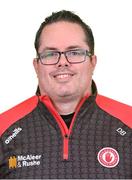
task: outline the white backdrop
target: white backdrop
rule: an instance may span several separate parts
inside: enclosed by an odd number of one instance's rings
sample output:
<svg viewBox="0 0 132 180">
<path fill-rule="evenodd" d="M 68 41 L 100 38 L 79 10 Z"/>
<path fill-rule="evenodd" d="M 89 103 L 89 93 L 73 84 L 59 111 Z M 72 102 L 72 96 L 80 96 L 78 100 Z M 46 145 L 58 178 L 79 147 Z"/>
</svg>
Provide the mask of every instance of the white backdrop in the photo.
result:
<svg viewBox="0 0 132 180">
<path fill-rule="evenodd" d="M 93 31 L 95 39 L 95 53 L 98 57 L 98 61 L 94 76 L 98 89 L 99 93 L 127 104 L 132 105 L 132 19 L 131 21 L 132 13 L 132 0 L 47 0 L 1 0 L 0 3 L 0 113 L 8 109 L 26 99 L 34 95 L 37 85 L 37 79 L 32 64 L 32 60 L 35 56 L 34 43 L 35 34 L 44 18 L 49 15 L 54 11 L 62 10 L 63 9 L 70 10 L 78 14 L 84 21 L 90 25 Z"/>
</svg>

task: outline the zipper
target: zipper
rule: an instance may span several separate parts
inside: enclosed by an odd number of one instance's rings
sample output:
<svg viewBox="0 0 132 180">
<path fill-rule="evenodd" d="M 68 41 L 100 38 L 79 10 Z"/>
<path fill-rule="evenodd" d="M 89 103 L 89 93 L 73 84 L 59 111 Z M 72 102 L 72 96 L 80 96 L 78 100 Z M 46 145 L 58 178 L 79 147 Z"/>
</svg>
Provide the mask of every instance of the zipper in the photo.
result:
<svg viewBox="0 0 132 180">
<path fill-rule="evenodd" d="M 67 127 L 67 126 L 64 121 L 58 113 L 54 107 L 48 96 L 41 96 L 39 97 L 41 101 L 45 104 L 54 117 L 58 124 L 60 128 L 63 140 L 63 160 L 68 160 L 69 156 L 68 158 L 69 154 L 69 138 L 72 132 L 72 128 L 74 124 L 75 120 L 76 117 L 81 107 L 84 102 L 88 97 L 90 95 L 88 95 L 84 97 L 79 103 L 75 111 L 75 113 L 72 119 L 69 130 Z"/>
<path fill-rule="evenodd" d="M 68 160 L 69 148 L 69 138 L 67 134 L 64 136 L 63 145 L 63 160 Z"/>
</svg>

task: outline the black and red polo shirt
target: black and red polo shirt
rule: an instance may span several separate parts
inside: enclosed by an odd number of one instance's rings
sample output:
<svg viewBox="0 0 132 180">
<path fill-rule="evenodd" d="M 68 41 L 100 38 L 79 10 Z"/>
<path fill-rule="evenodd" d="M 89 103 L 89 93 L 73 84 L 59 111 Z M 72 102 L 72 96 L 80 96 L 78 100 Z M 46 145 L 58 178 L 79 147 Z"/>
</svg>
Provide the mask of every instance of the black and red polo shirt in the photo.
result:
<svg viewBox="0 0 132 180">
<path fill-rule="evenodd" d="M 84 97 L 80 102 L 77 107 L 73 117 L 69 128 L 67 128 L 65 122 L 55 109 L 48 96 L 34 96 L 5 112 L 0 115 L 0 178 L 3 179 L 53 179 L 121 179 L 132 179 L 132 107 L 100 95 L 96 91 L 93 95 Z"/>
</svg>

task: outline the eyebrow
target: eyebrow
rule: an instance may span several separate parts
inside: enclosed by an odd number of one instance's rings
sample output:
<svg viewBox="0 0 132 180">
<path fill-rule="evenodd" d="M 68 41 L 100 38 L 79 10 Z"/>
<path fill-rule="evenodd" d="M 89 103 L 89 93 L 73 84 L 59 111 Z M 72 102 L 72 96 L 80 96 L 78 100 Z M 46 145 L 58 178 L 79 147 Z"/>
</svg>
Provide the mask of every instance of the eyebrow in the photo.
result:
<svg viewBox="0 0 132 180">
<path fill-rule="evenodd" d="M 46 46 L 48 47 L 43 48 L 42 52 L 46 51 L 47 50 L 58 50 L 58 49 L 54 47 L 50 47 Z"/>
<path fill-rule="evenodd" d="M 78 49 L 83 48 L 81 46 L 77 45 L 72 45 L 74 46 L 70 46 L 65 49 L 67 50 L 74 49 Z"/>
</svg>

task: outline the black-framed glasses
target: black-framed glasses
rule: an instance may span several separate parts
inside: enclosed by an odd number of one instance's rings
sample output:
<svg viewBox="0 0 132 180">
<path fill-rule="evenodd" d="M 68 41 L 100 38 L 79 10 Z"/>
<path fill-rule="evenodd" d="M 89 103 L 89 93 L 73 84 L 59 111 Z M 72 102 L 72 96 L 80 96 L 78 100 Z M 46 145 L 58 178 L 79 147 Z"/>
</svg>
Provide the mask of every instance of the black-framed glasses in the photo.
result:
<svg viewBox="0 0 132 180">
<path fill-rule="evenodd" d="M 64 54 L 64 55 L 66 59 L 70 64 L 74 64 L 81 63 L 85 61 L 87 56 L 90 57 L 93 55 L 87 50 L 81 49 L 72 49 L 74 50 L 63 51 L 65 52 L 55 51 L 47 50 L 42 53 L 40 53 L 38 54 L 38 58 L 36 59 L 40 60 L 40 62 L 44 65 L 54 65 L 58 63 L 60 59 L 62 54 Z"/>
</svg>

